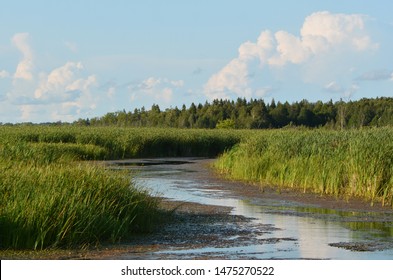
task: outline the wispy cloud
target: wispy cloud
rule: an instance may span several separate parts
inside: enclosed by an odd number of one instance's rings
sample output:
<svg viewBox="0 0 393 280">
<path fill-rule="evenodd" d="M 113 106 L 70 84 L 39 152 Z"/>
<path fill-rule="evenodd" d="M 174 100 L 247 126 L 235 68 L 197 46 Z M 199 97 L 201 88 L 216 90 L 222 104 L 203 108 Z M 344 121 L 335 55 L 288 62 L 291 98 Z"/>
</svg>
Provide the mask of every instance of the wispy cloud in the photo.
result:
<svg viewBox="0 0 393 280">
<path fill-rule="evenodd" d="M 15 79 L 33 80 L 33 73 L 32 75 L 33 67 L 33 53 L 30 47 L 29 42 L 29 37 L 30 37 L 28 33 L 18 33 L 13 36 L 12 41 L 16 48 L 21 52 L 22 56 L 22 58 L 17 67 L 14 76 Z"/>
<path fill-rule="evenodd" d="M 128 89 L 131 94 L 131 103 L 139 99 L 148 97 L 152 102 L 157 103 L 162 102 L 166 104 L 170 104 L 173 99 L 173 96 L 175 92 L 184 87 L 184 80 L 171 80 L 167 78 L 162 78 L 150 77 L 138 83 L 129 85 Z"/>
<path fill-rule="evenodd" d="M 344 91 L 344 90 L 337 82 L 333 81 L 324 86 L 324 89 L 329 92 L 334 93 L 340 93 Z"/>
<path fill-rule="evenodd" d="M 193 69 L 195 70 L 191 73 L 194 75 L 198 75 L 202 73 L 204 71 L 199 67 L 195 68 L 197 69 Z"/>
<path fill-rule="evenodd" d="M 393 72 L 386 69 L 384 69 L 382 70 L 371 71 L 369 72 L 363 73 L 363 74 L 356 78 L 356 80 L 361 81 L 371 81 L 388 80 L 392 78 Z"/>
<path fill-rule="evenodd" d="M 1 71 L 0 72 L 0 78 L 6 78 L 10 77 L 10 75 L 7 71 L 3 70 Z"/>
<path fill-rule="evenodd" d="M 255 92 L 255 97 L 259 98 L 263 98 L 272 95 L 270 94 L 274 92 L 278 89 L 271 86 L 267 86 L 269 87 L 258 88 Z"/>
<path fill-rule="evenodd" d="M 331 82 L 324 86 L 324 90 L 331 93 L 338 94 L 339 94 L 340 97 L 348 98 L 348 99 L 352 97 L 359 89 L 359 85 L 355 83 L 353 83 L 348 87 L 344 87 L 336 82 L 334 81 Z"/>
<path fill-rule="evenodd" d="M 76 43 L 74 42 L 67 41 L 64 43 L 67 48 L 68 49 L 72 52 L 76 53 L 78 51 L 78 47 Z"/>
</svg>

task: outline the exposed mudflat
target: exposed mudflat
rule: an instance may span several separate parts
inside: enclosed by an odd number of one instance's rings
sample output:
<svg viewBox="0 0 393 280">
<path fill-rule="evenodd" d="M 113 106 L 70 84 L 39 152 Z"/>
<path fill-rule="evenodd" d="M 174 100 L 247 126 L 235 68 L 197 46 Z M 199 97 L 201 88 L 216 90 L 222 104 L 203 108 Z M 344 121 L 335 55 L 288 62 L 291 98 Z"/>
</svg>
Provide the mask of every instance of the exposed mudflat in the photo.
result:
<svg viewBox="0 0 393 280">
<path fill-rule="evenodd" d="M 49 252 L 38 255 L 29 253 L 19 255 L 19 258 L 78 259 L 393 259 L 393 209 L 376 204 L 372 206 L 367 202 L 355 199 L 345 200 L 332 197 L 301 193 L 290 190 L 278 190 L 273 187 L 266 186 L 262 189 L 258 186 L 224 179 L 217 175 L 209 166 L 211 159 L 179 158 L 116 161 L 106 163 L 112 168 L 129 169 L 136 177 L 136 183 L 151 190 L 153 194 L 164 197 L 161 203 L 163 209 L 173 211 L 166 224 L 158 228 L 154 233 L 135 237 L 131 241 L 117 245 L 101 246 L 93 250 L 73 250 Z"/>
<path fill-rule="evenodd" d="M 290 190 L 278 190 L 273 187 L 266 186 L 262 189 L 258 186 L 240 182 L 227 180 L 214 173 L 210 166 L 212 159 L 202 159 L 184 158 L 180 159 L 169 159 L 122 160 L 121 165 L 112 164 L 121 168 L 128 168 L 137 172 L 140 179 L 135 182 L 148 187 L 159 195 L 166 197 L 161 204 L 164 209 L 176 209 L 170 223 L 152 235 L 140 237 L 128 244 L 130 250 L 112 257 L 124 259 L 280 259 L 393 259 L 393 210 L 389 208 L 355 199 L 345 200 L 332 197 L 301 193 Z"/>
</svg>

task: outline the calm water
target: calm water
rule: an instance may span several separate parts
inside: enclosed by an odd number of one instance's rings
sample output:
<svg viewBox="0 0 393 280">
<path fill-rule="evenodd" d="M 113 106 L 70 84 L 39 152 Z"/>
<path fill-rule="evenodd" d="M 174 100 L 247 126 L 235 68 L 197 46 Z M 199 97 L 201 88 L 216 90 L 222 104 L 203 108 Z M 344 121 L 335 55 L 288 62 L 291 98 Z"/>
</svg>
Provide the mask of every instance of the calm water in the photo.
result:
<svg viewBox="0 0 393 280">
<path fill-rule="evenodd" d="M 217 185 L 225 182 L 201 180 L 197 173 L 204 170 L 194 170 L 192 164 L 185 164 L 177 159 L 177 163 L 172 165 L 170 161 L 162 164 L 125 165 L 121 167 L 136 171 L 135 182 L 139 185 L 148 188 L 153 194 L 175 200 L 232 207 L 231 215 L 241 215 L 253 219 L 249 226 L 268 225 L 278 229 L 261 234 L 260 239 L 277 238 L 279 242 L 265 244 L 261 242 L 245 246 L 235 246 L 228 248 L 207 247 L 195 249 L 173 250 L 156 252 L 156 254 L 175 254 L 181 258 L 190 255 L 210 256 L 230 258 L 290 259 L 393 259 L 393 235 L 393 217 L 391 213 L 383 214 L 385 218 L 380 220 L 390 220 L 390 222 L 367 222 L 367 217 L 378 214 L 338 211 L 330 209 L 323 209 L 301 204 L 279 200 L 257 199 L 252 198 L 248 200 L 240 199 L 230 192 L 219 190 Z M 358 244 L 367 243 L 380 244 L 377 251 L 352 251 L 347 249 L 334 247 L 328 244 L 341 242 Z"/>
</svg>

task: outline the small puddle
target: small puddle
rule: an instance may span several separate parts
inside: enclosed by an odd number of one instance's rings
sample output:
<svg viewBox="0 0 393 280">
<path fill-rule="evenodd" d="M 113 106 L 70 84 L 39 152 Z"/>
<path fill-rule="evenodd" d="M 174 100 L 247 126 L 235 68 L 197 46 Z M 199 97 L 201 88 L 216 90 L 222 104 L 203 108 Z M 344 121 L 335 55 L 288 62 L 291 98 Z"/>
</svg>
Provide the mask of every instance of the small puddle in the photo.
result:
<svg viewBox="0 0 393 280">
<path fill-rule="evenodd" d="M 175 247 L 151 253 L 153 258 L 161 258 L 190 259 L 194 258 L 257 259 L 393 259 L 393 213 L 382 214 L 324 209 L 289 201 L 258 198 L 242 199 L 230 192 L 225 190 L 225 181 L 201 179 L 199 175 L 204 169 L 195 169 L 194 165 L 204 160 L 192 159 L 170 159 L 112 162 L 113 166 L 124 168 L 137 171 L 134 180 L 136 184 L 145 187 L 154 195 L 164 197 L 171 200 L 230 207 L 232 208 L 231 215 L 236 216 L 242 216 L 249 219 L 248 223 L 238 226 L 250 231 L 248 235 L 233 235 L 224 237 L 230 242 L 225 245 L 207 243 L 202 247 L 181 248 Z"/>
</svg>

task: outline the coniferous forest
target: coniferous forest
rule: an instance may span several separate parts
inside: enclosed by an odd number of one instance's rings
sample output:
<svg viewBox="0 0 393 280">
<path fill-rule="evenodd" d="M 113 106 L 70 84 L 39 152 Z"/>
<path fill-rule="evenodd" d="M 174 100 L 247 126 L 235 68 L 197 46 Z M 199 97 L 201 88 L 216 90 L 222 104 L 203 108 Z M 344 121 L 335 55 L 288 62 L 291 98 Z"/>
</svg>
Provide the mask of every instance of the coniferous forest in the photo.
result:
<svg viewBox="0 0 393 280">
<path fill-rule="evenodd" d="M 366 98 L 356 101 L 345 102 L 341 100 L 337 102 L 330 101 L 325 103 L 321 101 L 315 102 L 309 102 L 305 100 L 291 104 L 272 101 L 266 104 L 263 99 L 254 99 L 248 100 L 239 98 L 235 101 L 225 100 L 215 100 L 211 103 L 197 104 L 192 103 L 188 108 L 184 105 L 180 108 L 176 107 L 163 110 L 158 105 L 154 105 L 149 109 L 142 108 L 127 112 L 126 110 L 108 113 L 103 116 L 90 119 L 80 119 L 73 123 L 79 125 L 105 126 L 148 127 L 200 128 L 227 128 L 250 129 L 280 128 L 288 126 L 323 127 L 340 129 L 345 128 L 358 128 L 366 126 L 371 126 L 375 127 L 393 125 L 393 97 L 383 97 L 372 99 Z"/>
</svg>

